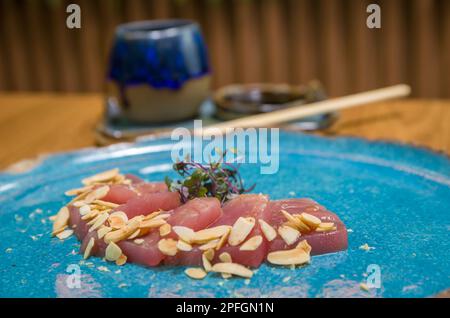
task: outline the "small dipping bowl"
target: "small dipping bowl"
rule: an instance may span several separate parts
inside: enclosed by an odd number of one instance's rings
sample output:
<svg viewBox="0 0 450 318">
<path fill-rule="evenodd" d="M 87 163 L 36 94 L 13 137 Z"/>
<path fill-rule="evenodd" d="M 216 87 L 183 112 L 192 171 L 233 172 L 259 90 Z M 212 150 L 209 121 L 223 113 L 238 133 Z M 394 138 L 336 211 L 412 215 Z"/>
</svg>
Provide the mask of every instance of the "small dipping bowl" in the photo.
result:
<svg viewBox="0 0 450 318">
<path fill-rule="evenodd" d="M 120 25 L 116 28 L 114 44 L 111 51 L 106 89 L 107 117 L 127 120 L 138 123 L 167 123 L 192 118 L 197 115 L 200 105 L 209 96 L 210 78 L 210 71 L 205 43 L 198 24 L 189 20 L 173 19 L 171 20 L 155 20 L 134 22 Z"/>
<path fill-rule="evenodd" d="M 235 84 L 226 86 L 219 89 L 214 93 L 213 100 L 216 107 L 216 117 L 221 120 L 231 120 L 246 116 L 274 111 L 284 109 L 290 107 L 292 102 L 299 104 L 306 104 L 320 101 L 326 99 L 326 95 L 323 88 L 319 82 L 314 81 L 304 86 L 298 86 L 286 84 L 268 84 L 264 83 L 246 84 Z M 336 113 L 329 113 L 310 117 L 300 120 L 294 121 L 290 123 L 300 129 L 305 130 L 313 130 L 325 128 L 331 124 L 336 118 Z"/>
</svg>

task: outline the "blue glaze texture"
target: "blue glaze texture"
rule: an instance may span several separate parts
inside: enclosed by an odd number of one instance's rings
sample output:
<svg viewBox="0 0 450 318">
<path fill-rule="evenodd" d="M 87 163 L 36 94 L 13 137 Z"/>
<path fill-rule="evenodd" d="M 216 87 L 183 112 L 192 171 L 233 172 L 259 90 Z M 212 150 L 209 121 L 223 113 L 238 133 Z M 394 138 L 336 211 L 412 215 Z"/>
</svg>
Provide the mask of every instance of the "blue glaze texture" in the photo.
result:
<svg viewBox="0 0 450 318">
<path fill-rule="evenodd" d="M 236 278 L 224 280 L 218 275 L 211 274 L 204 280 L 192 280 L 185 276 L 182 267 L 145 268 L 130 263 L 120 267 L 97 258 L 85 260 L 77 253 L 80 244 L 73 236 L 63 242 L 50 237 L 51 223 L 48 218 L 71 199 L 63 195 L 65 190 L 79 186 L 81 178 L 114 167 L 120 167 L 123 172 L 136 174 L 148 180 L 162 180 L 165 175 L 176 176 L 171 170 L 170 152 L 174 143 L 168 139 L 144 140 L 134 144 L 124 144 L 98 149 L 90 149 L 50 156 L 32 171 L 17 175 L 0 173 L 0 283 L 0 297 L 280 297 L 428 297 L 450 287 L 450 163 L 447 157 L 427 150 L 396 144 L 349 138 L 330 139 L 299 134 L 280 133 L 280 169 L 275 175 L 261 175 L 258 164 L 245 164 L 240 168 L 247 183 L 258 182 L 254 192 L 268 193 L 273 199 L 292 197 L 311 197 L 339 215 L 349 230 L 349 247 L 347 251 L 313 257 L 311 264 L 294 270 L 266 265 L 261 266 L 250 281 Z M 367 267 L 374 263 L 380 270 L 381 287 L 368 292 L 361 290 L 359 284 L 367 281 Z M 71 266 L 79 266 L 81 282 L 80 288 L 69 288 L 67 282 Z M 373 248 L 368 251 L 359 248 L 366 243 Z"/>
</svg>

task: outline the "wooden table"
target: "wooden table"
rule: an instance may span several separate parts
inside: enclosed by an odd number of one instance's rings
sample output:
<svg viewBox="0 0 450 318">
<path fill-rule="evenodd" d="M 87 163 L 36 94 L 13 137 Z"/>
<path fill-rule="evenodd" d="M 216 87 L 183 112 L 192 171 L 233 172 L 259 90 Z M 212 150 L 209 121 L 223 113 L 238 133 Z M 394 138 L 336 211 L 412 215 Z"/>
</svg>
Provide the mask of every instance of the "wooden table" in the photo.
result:
<svg viewBox="0 0 450 318">
<path fill-rule="evenodd" d="M 2 151 L 0 153 L 0 169 L 4 169 L 17 161 L 35 157 L 40 154 L 58 151 L 63 151 L 96 145 L 94 129 L 102 113 L 102 96 L 98 94 L 78 94 L 74 95 L 48 94 L 22 94 L 0 94 L 0 143 Z M 397 100 L 389 102 L 368 105 L 354 109 L 344 111 L 336 124 L 321 134 L 330 135 L 340 135 L 365 137 L 371 139 L 378 139 L 405 142 L 427 147 L 450 154 L 450 100 Z"/>
</svg>

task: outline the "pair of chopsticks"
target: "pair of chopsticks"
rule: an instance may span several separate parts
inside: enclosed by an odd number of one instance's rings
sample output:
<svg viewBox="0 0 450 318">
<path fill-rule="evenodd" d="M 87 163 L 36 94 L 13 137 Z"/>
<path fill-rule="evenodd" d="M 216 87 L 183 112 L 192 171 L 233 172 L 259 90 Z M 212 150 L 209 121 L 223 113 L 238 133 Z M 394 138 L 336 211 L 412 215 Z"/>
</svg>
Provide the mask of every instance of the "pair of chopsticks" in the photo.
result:
<svg viewBox="0 0 450 318">
<path fill-rule="evenodd" d="M 272 127 L 284 123 L 293 121 L 312 116 L 360 106 L 371 103 L 383 101 L 396 98 L 405 97 L 410 94 L 411 89 L 406 83 L 350 95 L 326 100 L 305 105 L 298 102 L 289 103 L 287 108 L 280 110 L 262 114 L 253 115 L 208 126 L 201 131 L 201 135 L 210 135 L 223 134 L 227 133 L 227 129 L 239 128 L 260 127 Z"/>
</svg>

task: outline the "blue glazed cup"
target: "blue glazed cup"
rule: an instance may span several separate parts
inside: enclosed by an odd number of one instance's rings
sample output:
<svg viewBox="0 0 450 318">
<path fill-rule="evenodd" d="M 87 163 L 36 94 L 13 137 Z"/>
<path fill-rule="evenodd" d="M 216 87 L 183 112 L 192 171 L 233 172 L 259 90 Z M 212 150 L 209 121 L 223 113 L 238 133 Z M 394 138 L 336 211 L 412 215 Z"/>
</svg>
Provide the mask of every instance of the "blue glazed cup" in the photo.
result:
<svg viewBox="0 0 450 318">
<path fill-rule="evenodd" d="M 121 117 L 135 122 L 148 123 L 160 123 L 177 121 L 194 117 L 197 113 L 201 104 L 208 96 L 210 83 L 210 72 L 205 43 L 198 24 L 188 20 L 172 19 L 174 20 L 159 20 L 141 21 L 119 25 L 116 30 L 115 39 L 110 58 L 107 85 L 107 102 L 109 108 L 115 108 Z"/>
</svg>

